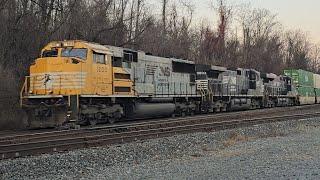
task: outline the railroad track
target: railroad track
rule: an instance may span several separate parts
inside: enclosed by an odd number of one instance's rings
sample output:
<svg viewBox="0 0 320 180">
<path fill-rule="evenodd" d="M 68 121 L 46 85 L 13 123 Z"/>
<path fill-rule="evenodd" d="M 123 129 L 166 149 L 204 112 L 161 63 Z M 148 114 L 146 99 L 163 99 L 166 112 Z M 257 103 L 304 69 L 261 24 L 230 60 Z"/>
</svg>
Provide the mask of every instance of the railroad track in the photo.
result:
<svg viewBox="0 0 320 180">
<path fill-rule="evenodd" d="M 132 126 L 136 126 L 148 124 L 156 124 L 163 123 L 168 121 L 172 122 L 173 121 L 188 121 L 193 118 L 197 117 L 197 120 L 201 120 L 206 119 L 213 118 L 217 120 L 225 119 L 229 119 L 236 118 L 240 116 L 250 117 L 254 117 L 265 116 L 265 114 L 273 115 L 281 113 L 281 114 L 290 112 L 292 111 L 293 113 L 298 111 L 303 112 L 309 112 L 309 111 L 313 112 L 315 107 L 320 109 L 320 105 L 311 105 L 307 106 L 303 106 L 282 108 L 268 109 L 249 111 L 234 112 L 218 114 L 213 114 L 199 115 L 192 117 L 174 118 L 160 119 L 146 120 L 132 121 L 120 123 L 113 125 L 103 125 L 95 127 L 84 128 L 75 130 L 55 130 L 31 131 L 19 132 L 15 133 L 12 131 L 0 133 L 0 145 L 11 144 L 27 141 L 38 140 L 42 139 L 42 140 L 54 138 L 59 137 L 68 136 L 70 137 L 79 135 L 84 133 L 88 133 L 92 132 L 97 133 L 101 132 L 105 133 L 106 130 L 113 131 L 118 131 L 123 128 L 127 128 Z"/>
<path fill-rule="evenodd" d="M 258 117 L 246 118 L 237 118 L 237 113 L 223 116 L 211 115 L 208 116 L 181 118 L 171 120 L 167 119 L 162 121 L 154 122 L 135 123 L 131 125 L 119 125 L 81 130 L 51 132 L 45 133 L 37 133 L 28 137 L 13 142 L 3 138 L 0 141 L 0 159 L 4 159 L 37 155 L 47 153 L 61 152 L 70 150 L 108 145 L 131 142 L 139 140 L 143 140 L 180 134 L 196 132 L 218 130 L 264 123 L 292 120 L 297 120 L 311 118 L 320 116 L 320 112 L 315 112 L 311 113 L 305 113 L 286 115 L 270 115 L 270 114 Z M 222 117 L 230 120 L 221 120 Z"/>
</svg>

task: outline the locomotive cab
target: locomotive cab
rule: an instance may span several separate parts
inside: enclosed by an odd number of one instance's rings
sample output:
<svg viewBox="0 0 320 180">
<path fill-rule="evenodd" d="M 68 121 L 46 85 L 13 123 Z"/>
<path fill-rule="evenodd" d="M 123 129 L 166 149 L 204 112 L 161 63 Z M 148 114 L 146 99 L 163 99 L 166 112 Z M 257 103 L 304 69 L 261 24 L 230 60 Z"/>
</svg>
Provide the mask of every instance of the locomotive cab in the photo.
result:
<svg viewBox="0 0 320 180">
<path fill-rule="evenodd" d="M 70 47 L 66 48 L 59 47 L 51 47 L 51 49 L 44 49 L 42 53 L 40 58 L 36 59 L 35 63 L 30 67 L 30 78 L 29 95 L 57 95 L 76 94 L 80 93 L 80 90 L 84 88 L 86 77 L 86 70 L 85 66 L 87 58 L 87 49 L 83 48 L 74 48 Z"/>
<path fill-rule="evenodd" d="M 112 63 L 111 61 L 112 55 L 108 48 L 100 45 L 78 41 L 65 41 L 63 42 L 53 42 L 46 46 L 42 51 L 41 58 L 37 59 L 34 64 L 30 68 L 30 75 L 28 78 L 29 89 L 28 96 L 39 95 L 60 95 L 65 96 L 82 94 L 93 95 L 112 95 L 114 90 L 113 85 L 113 73 L 119 76 L 126 73 L 121 69 L 112 67 Z M 131 86 L 130 81 L 125 85 L 121 84 L 118 86 Z M 131 95 L 131 91 L 126 93 Z"/>
<path fill-rule="evenodd" d="M 113 67 L 112 58 L 113 55 L 109 48 L 98 44 L 81 41 L 59 41 L 50 43 L 42 49 L 40 58 L 36 59 L 34 63 L 30 66 L 30 75 L 27 76 L 21 92 L 21 106 L 27 111 L 30 121 L 27 126 L 34 127 L 53 127 L 58 126 L 69 120 L 76 119 L 81 108 L 80 105 L 85 103 L 79 102 L 84 99 L 89 102 L 91 97 L 98 96 L 126 95 L 129 96 L 134 94 L 132 90 L 132 82 L 130 78 L 123 79 L 129 75 L 123 68 Z M 121 114 L 123 110 L 122 107 L 117 106 L 110 111 L 112 115 L 116 111 Z M 101 103 L 101 108 L 109 106 L 107 102 Z M 90 111 L 84 106 L 84 112 Z M 113 80 L 118 78 L 121 80 L 115 81 Z"/>
</svg>

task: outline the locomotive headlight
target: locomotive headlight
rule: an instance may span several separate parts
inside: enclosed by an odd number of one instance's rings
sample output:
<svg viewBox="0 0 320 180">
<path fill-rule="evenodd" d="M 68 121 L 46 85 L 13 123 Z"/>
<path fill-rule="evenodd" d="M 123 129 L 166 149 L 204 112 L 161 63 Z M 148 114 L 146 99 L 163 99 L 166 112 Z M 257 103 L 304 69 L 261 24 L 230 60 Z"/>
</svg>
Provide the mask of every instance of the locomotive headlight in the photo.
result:
<svg viewBox="0 0 320 180">
<path fill-rule="evenodd" d="M 56 48 L 59 48 L 63 45 L 59 42 L 55 42 L 57 43 L 53 43 L 52 46 Z"/>
<path fill-rule="evenodd" d="M 31 90 L 30 89 L 29 94 L 32 94 L 34 92 Z"/>
</svg>

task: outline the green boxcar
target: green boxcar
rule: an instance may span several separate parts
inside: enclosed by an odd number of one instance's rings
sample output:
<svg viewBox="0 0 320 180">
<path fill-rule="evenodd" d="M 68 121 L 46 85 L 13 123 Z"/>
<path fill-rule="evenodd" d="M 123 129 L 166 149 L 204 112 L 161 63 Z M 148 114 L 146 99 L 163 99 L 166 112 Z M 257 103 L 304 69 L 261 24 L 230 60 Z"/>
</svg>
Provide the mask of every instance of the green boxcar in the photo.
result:
<svg viewBox="0 0 320 180">
<path fill-rule="evenodd" d="M 316 97 L 317 103 L 320 103 L 320 89 L 316 88 L 315 89 Z"/>
<path fill-rule="evenodd" d="M 299 69 L 299 70 L 292 69 L 290 70 L 285 70 L 284 73 L 287 76 L 291 77 L 296 85 L 298 86 L 313 87 L 314 87 L 314 77 L 312 72 L 310 72 L 303 70 Z"/>
<path fill-rule="evenodd" d="M 298 88 L 299 100 L 301 105 L 311 104 L 315 104 L 316 102 L 316 96 L 315 89 L 312 87 L 307 87 L 301 86 L 299 87 Z"/>
<path fill-rule="evenodd" d="M 298 93 L 300 96 L 311 97 L 315 97 L 315 89 L 312 87 L 306 87 L 300 86 L 298 89 Z"/>
<path fill-rule="evenodd" d="M 284 73 L 285 75 L 290 77 L 292 78 L 294 83 L 297 87 L 298 94 L 299 96 L 299 100 L 301 105 L 312 104 L 316 103 L 316 93 L 319 93 L 320 95 L 320 89 L 319 91 L 315 90 L 314 83 L 314 77 L 312 72 L 310 72 L 303 70 L 299 69 L 299 70 L 292 69 L 290 70 L 285 70 Z"/>
<path fill-rule="evenodd" d="M 318 96 L 319 98 L 320 94 L 320 89 L 315 89 L 316 96 Z"/>
</svg>

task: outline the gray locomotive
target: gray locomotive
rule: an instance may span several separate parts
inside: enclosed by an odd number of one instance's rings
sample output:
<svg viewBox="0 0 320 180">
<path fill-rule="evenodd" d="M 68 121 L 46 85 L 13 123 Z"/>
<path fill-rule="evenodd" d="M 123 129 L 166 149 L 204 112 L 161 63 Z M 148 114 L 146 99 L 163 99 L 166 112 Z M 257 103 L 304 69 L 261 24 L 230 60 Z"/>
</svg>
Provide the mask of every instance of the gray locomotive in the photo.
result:
<svg viewBox="0 0 320 180">
<path fill-rule="evenodd" d="M 196 65 L 197 79 L 196 81 L 198 93 L 202 96 L 201 112 L 217 112 L 239 110 L 257 109 L 262 108 L 280 106 L 294 106 L 297 102 L 297 92 L 290 77 L 282 76 L 278 76 L 274 74 L 262 74 L 256 70 L 239 68 L 235 70 L 228 70 L 227 68 L 205 65 Z"/>
</svg>

